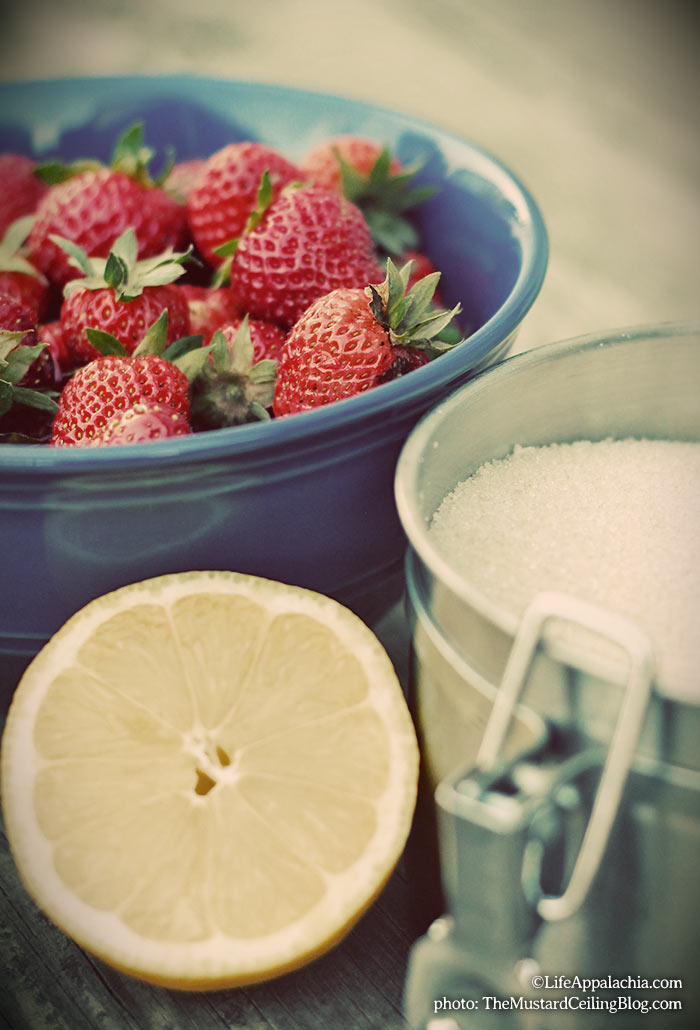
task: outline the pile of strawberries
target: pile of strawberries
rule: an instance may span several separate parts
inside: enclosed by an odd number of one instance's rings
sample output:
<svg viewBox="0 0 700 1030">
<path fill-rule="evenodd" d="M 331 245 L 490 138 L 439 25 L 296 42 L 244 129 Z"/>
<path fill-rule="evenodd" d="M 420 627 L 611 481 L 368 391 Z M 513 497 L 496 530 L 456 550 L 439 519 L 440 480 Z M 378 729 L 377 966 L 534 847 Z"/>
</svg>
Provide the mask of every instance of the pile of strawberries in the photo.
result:
<svg viewBox="0 0 700 1030">
<path fill-rule="evenodd" d="M 135 125 L 118 141 L 110 166 L 94 161 L 38 164 L 20 154 L 0 154 L 0 442 L 34 442 L 62 446 L 93 446 L 138 442 L 289 415 L 352 396 L 420 367 L 462 338 L 452 321 L 459 309 L 444 310 L 436 293 L 439 274 L 422 252 L 410 211 L 431 192 L 414 184 L 415 168 L 403 167 L 379 142 L 355 136 L 340 136 L 318 145 L 297 165 L 262 142 L 233 142 L 205 158 L 174 164 L 155 181 L 148 170 L 154 154 L 144 144 L 142 125 Z"/>
</svg>

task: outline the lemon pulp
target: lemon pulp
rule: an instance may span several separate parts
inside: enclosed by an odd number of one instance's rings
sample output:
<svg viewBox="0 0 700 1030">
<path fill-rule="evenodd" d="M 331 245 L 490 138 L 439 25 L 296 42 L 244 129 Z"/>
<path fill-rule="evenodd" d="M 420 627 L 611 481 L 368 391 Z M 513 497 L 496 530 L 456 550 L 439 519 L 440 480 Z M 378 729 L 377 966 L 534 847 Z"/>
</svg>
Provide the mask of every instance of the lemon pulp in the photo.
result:
<svg viewBox="0 0 700 1030">
<path fill-rule="evenodd" d="M 92 602 L 70 619 L 30 665 L 13 699 L 2 743 L 2 799 L 8 837 L 19 872 L 37 903 L 64 931 L 105 960 L 148 981 L 178 987 L 216 987 L 259 980 L 298 966 L 337 941 L 379 892 L 403 849 L 414 807 L 418 760 L 414 729 L 391 663 L 370 630 L 346 609 L 319 594 L 236 573 L 189 573 L 160 577 L 118 590 Z"/>
</svg>

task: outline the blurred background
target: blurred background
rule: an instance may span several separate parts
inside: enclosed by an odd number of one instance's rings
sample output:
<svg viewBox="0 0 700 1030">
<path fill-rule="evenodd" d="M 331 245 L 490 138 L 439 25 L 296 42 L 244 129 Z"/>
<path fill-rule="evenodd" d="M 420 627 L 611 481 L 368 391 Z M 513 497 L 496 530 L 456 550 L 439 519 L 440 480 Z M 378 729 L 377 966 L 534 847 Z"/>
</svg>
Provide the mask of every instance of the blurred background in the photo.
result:
<svg viewBox="0 0 700 1030">
<path fill-rule="evenodd" d="M 521 331 L 516 350 L 595 330 L 652 321 L 673 321 L 700 317 L 700 134 L 698 130 L 698 21 L 694 5 L 676 0 L 386 0 L 254 0 L 11 0 L 3 6 L 0 79 L 24 79 L 81 74 L 188 73 L 269 81 L 344 94 L 419 115 L 482 145 L 514 170 L 539 202 L 550 234 L 550 265 L 542 292 Z"/>
</svg>

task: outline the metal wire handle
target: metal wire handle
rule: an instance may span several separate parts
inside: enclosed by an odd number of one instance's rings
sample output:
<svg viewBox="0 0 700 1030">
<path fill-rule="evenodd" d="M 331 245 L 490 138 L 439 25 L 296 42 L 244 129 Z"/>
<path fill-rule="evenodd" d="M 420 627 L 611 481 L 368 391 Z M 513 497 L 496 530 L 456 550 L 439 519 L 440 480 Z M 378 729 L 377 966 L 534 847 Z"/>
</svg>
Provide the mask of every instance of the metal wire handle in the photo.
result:
<svg viewBox="0 0 700 1030">
<path fill-rule="evenodd" d="M 516 706 L 522 693 L 546 624 L 553 618 L 573 623 L 610 640 L 625 652 L 630 660 L 624 694 L 583 839 L 567 886 L 560 896 L 543 896 L 536 905 L 540 916 L 547 921 L 558 921 L 570 917 L 583 902 L 599 867 L 619 805 L 626 779 L 636 748 L 652 688 L 654 663 L 650 641 L 636 624 L 621 616 L 571 596 L 552 592 L 541 592 L 525 612 L 508 659 L 501 684 L 483 736 L 476 764 L 483 770 L 493 769 L 499 759 Z"/>
</svg>

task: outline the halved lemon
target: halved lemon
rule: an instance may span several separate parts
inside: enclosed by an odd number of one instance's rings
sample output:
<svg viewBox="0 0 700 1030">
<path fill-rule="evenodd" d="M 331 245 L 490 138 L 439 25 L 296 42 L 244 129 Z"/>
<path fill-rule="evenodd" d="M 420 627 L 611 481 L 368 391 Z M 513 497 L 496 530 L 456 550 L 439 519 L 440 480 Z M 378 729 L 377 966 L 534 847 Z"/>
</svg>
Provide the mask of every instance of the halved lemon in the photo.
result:
<svg viewBox="0 0 700 1030">
<path fill-rule="evenodd" d="M 70 619 L 29 665 L 13 698 L 2 741 L 2 802 L 8 838 L 19 873 L 37 904 L 66 934 L 111 965 L 150 982 L 183 989 L 210 989 L 255 982 L 300 966 L 338 942 L 377 895 L 402 853 L 415 805 L 418 751 L 412 722 L 391 662 L 373 633 L 351 611 L 317 593 L 227 571 L 167 575 L 131 585 L 94 600 Z"/>
</svg>

